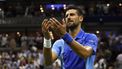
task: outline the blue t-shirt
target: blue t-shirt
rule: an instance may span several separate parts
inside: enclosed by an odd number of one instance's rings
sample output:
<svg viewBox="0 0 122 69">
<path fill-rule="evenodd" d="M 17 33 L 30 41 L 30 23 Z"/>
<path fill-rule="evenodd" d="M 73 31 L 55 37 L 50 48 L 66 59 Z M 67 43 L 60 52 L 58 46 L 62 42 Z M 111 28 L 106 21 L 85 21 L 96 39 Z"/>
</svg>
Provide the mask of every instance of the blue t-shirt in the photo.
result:
<svg viewBox="0 0 122 69">
<path fill-rule="evenodd" d="M 98 41 L 98 40 L 96 36 L 97 35 L 86 33 L 81 29 L 77 36 L 74 38 L 75 40 L 84 46 L 88 46 L 92 47 L 93 51 L 92 55 L 86 59 L 82 58 L 74 52 L 66 42 L 62 39 L 57 40 L 53 45 L 52 50 L 54 52 L 55 52 L 59 59 L 60 57 L 62 64 L 62 69 L 95 69 L 93 68 L 94 64 L 95 57 Z"/>
</svg>

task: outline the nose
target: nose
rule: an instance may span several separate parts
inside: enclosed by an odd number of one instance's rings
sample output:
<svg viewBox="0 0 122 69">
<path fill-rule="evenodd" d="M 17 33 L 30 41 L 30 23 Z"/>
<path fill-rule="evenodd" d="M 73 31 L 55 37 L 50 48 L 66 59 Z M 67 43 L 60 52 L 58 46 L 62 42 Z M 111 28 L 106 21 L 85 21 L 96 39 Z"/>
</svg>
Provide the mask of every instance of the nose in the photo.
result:
<svg viewBox="0 0 122 69">
<path fill-rule="evenodd" d="M 68 18 L 67 17 L 68 21 L 72 20 L 69 18 Z"/>
</svg>

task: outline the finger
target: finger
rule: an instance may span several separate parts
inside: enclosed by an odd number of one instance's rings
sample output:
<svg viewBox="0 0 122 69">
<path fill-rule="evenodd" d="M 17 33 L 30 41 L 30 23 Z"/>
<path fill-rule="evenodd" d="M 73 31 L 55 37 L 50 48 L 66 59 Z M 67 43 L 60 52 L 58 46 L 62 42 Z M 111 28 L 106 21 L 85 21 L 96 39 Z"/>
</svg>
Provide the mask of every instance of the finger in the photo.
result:
<svg viewBox="0 0 122 69">
<path fill-rule="evenodd" d="M 49 31 L 50 26 L 51 26 L 49 22 L 49 21 L 45 23 L 46 32 L 47 31 Z"/>
<path fill-rule="evenodd" d="M 55 24 L 61 25 L 61 24 L 56 18 L 52 18 L 52 20 L 53 20 L 57 23 Z"/>
<path fill-rule="evenodd" d="M 58 25 L 51 17 L 50 20 L 51 26 L 56 27 L 58 27 Z"/>
<path fill-rule="evenodd" d="M 49 20 L 45 19 L 44 20 L 42 23 L 42 31 L 45 31 L 43 32 L 48 31 L 49 26 L 48 25 L 48 21 Z"/>
<path fill-rule="evenodd" d="M 65 22 L 64 17 L 62 20 L 62 23 L 64 26 Z"/>
<path fill-rule="evenodd" d="M 50 25 L 51 31 L 55 32 L 54 33 L 58 32 L 56 31 L 58 27 L 55 22 L 55 20 L 54 22 L 51 18 L 50 20 L 51 26 Z"/>
<path fill-rule="evenodd" d="M 49 21 L 50 25 L 50 28 L 53 29 L 54 27 L 52 21 Z"/>
<path fill-rule="evenodd" d="M 44 26 L 44 22 L 45 24 L 48 20 L 49 19 L 44 19 L 42 23 L 42 27 Z"/>
<path fill-rule="evenodd" d="M 49 32 L 49 30 L 50 24 L 45 23 L 43 29 L 42 27 L 42 32 L 45 33 Z"/>
<path fill-rule="evenodd" d="M 49 20 L 45 19 L 44 19 L 42 23 L 42 31 L 44 31 L 45 25 L 44 24 Z"/>
<path fill-rule="evenodd" d="M 45 24 L 47 23 L 48 19 L 44 19 L 42 23 L 42 28 L 45 28 Z"/>
</svg>

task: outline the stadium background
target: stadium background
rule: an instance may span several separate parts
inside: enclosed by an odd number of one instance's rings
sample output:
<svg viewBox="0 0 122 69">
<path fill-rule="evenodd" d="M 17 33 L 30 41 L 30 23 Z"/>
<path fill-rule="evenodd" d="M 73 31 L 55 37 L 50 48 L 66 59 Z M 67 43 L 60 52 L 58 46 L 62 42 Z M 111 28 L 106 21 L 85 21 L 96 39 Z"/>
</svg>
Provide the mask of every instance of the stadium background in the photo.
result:
<svg viewBox="0 0 122 69">
<path fill-rule="evenodd" d="M 122 31 L 121 33 L 122 27 L 122 0 L 73 0 L 0 0 L 0 69 L 6 68 L 9 67 L 8 69 L 14 69 L 20 68 L 29 67 L 29 64 L 31 64 L 30 66 L 34 67 L 38 67 L 34 69 L 38 69 L 43 66 L 43 58 L 42 54 L 43 42 L 43 36 L 41 32 L 41 23 L 45 17 L 46 18 L 55 17 L 60 20 L 63 16 L 64 14 L 63 13 L 65 9 L 68 4 L 73 4 L 81 7 L 83 13 L 85 18 L 84 19 L 82 26 L 85 31 L 89 32 L 94 33 L 98 36 L 99 40 L 98 49 L 97 55 L 95 63 L 95 69 L 112 69 L 110 68 L 117 69 L 121 69 L 122 67 Z M 54 64 L 53 68 L 58 69 L 60 66 L 60 64 Z M 58 37 L 54 35 L 54 38 L 58 39 Z"/>
</svg>

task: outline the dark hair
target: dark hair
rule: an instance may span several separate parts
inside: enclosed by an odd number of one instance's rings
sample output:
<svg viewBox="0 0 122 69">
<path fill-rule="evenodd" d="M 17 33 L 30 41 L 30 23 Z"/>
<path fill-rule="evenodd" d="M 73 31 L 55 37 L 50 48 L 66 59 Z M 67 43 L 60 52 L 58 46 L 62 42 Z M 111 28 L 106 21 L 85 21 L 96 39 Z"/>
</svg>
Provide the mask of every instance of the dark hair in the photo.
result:
<svg viewBox="0 0 122 69">
<path fill-rule="evenodd" d="M 65 11 L 65 14 L 68 10 L 73 9 L 77 10 L 78 15 L 83 15 L 83 13 L 80 7 L 81 6 L 72 5 L 68 5 Z"/>
</svg>

